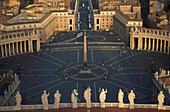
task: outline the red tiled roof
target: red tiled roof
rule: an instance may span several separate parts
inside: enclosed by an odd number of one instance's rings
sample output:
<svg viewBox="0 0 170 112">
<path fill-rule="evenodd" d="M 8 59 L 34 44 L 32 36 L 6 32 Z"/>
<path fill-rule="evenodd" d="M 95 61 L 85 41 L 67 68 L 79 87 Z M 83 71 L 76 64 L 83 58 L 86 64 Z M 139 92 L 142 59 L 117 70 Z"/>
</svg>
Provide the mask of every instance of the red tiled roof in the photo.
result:
<svg viewBox="0 0 170 112">
<path fill-rule="evenodd" d="M 3 23 L 3 25 L 10 25 L 23 24 L 36 23 L 40 23 L 46 19 L 51 13 L 56 12 L 66 12 L 67 10 L 68 9 L 64 10 L 57 10 L 51 11 L 46 14 L 38 21 L 26 22 L 12 23 Z"/>
<path fill-rule="evenodd" d="M 131 19 L 120 11 L 115 9 L 104 9 L 100 11 L 116 11 L 118 13 L 128 21 L 144 21 L 141 19 Z"/>
<path fill-rule="evenodd" d="M 165 110 L 159 110 L 159 111 L 156 109 L 147 109 L 149 108 L 145 109 L 134 109 L 120 108 L 115 108 L 111 107 L 107 108 L 98 108 L 97 107 L 89 109 L 85 108 L 74 108 L 76 109 L 70 108 L 61 108 L 54 110 L 29 110 L 25 111 L 27 110 L 23 111 L 8 111 L 11 112 L 88 112 L 87 110 L 91 110 L 89 112 L 168 112 Z"/>
</svg>

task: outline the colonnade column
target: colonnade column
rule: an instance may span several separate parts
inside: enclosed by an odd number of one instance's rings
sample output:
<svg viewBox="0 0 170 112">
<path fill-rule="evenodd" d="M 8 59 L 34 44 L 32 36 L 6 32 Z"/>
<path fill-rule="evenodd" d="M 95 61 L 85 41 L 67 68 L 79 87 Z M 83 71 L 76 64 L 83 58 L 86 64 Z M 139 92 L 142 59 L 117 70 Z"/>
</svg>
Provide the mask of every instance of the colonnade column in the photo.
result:
<svg viewBox="0 0 170 112">
<path fill-rule="evenodd" d="M 23 53 L 22 48 L 22 41 L 20 41 L 20 52 Z"/>
<path fill-rule="evenodd" d="M 5 43 L 5 56 L 9 56 L 7 54 L 7 45 Z"/>
<path fill-rule="evenodd" d="M 26 50 L 26 41 L 24 41 L 24 52 L 28 52 Z"/>
<path fill-rule="evenodd" d="M 170 39 L 168 42 L 167 48 L 168 46 L 168 55 L 170 52 Z"/>
<path fill-rule="evenodd" d="M 149 38 L 149 43 L 148 50 L 152 49 L 151 48 L 151 38 Z"/>
<path fill-rule="evenodd" d="M 166 40 L 164 40 L 164 53 L 166 53 Z"/>
<path fill-rule="evenodd" d="M 30 43 L 28 43 L 29 45 L 29 52 L 33 52 L 32 40 L 27 41 Z"/>
<path fill-rule="evenodd" d="M 160 52 L 162 52 L 162 41 L 161 39 L 160 46 Z"/>
<path fill-rule="evenodd" d="M 158 50 L 159 44 L 158 46 L 159 42 L 159 39 L 157 39 L 156 51 L 158 51 Z"/>
<path fill-rule="evenodd" d="M 40 48 L 40 39 L 38 39 L 37 42 L 37 52 L 39 52 Z"/>
<path fill-rule="evenodd" d="M 18 54 L 19 53 L 18 50 L 18 42 L 16 42 L 16 53 Z"/>
<path fill-rule="evenodd" d="M 4 52 L 3 45 L 1 45 L 1 52 L 3 58 L 4 56 Z"/>
<path fill-rule="evenodd" d="M 134 38 L 132 36 L 130 39 L 130 48 L 133 49 L 134 49 Z"/>
<path fill-rule="evenodd" d="M 15 55 L 14 43 L 12 43 L 13 55 Z"/>
<path fill-rule="evenodd" d="M 142 38 L 140 36 L 138 39 L 138 50 L 141 50 L 142 48 L 142 43 L 143 45 L 142 41 Z"/>
<path fill-rule="evenodd" d="M 147 38 L 145 38 L 145 45 L 144 49 L 146 50 L 147 46 Z"/>
<path fill-rule="evenodd" d="M 11 47 L 10 43 L 8 44 L 9 50 L 9 56 L 11 56 Z"/>
<path fill-rule="evenodd" d="M 155 39 L 153 39 L 152 50 L 153 52 L 155 48 Z"/>
</svg>

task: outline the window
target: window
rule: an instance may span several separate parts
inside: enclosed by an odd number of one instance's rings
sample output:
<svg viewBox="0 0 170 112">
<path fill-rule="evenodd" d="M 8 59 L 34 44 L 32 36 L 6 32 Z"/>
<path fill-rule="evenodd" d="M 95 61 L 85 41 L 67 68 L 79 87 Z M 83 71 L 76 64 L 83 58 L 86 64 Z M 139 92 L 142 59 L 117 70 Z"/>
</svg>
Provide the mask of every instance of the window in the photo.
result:
<svg viewBox="0 0 170 112">
<path fill-rule="evenodd" d="M 108 22 L 108 19 L 107 20 Z"/>
<path fill-rule="evenodd" d="M 108 25 L 105 26 L 108 27 Z"/>
<path fill-rule="evenodd" d="M 104 19 L 103 20 L 104 22 Z"/>
<path fill-rule="evenodd" d="M 97 23 L 98 25 L 99 23 L 99 19 L 96 19 Z"/>
<path fill-rule="evenodd" d="M 19 29 L 19 26 L 18 27 Z"/>
<path fill-rule="evenodd" d="M 15 28 L 14 26 L 13 29 Z"/>
<path fill-rule="evenodd" d="M 24 26 L 23 26 L 24 28 L 26 27 Z"/>
<path fill-rule="evenodd" d="M 33 26 L 36 27 L 36 25 Z"/>
<path fill-rule="evenodd" d="M 111 20 L 112 22 L 112 19 Z"/>
<path fill-rule="evenodd" d="M 69 20 L 70 24 L 71 26 L 72 24 L 72 19 Z"/>
<path fill-rule="evenodd" d="M 31 28 L 31 25 L 30 26 Z"/>
</svg>

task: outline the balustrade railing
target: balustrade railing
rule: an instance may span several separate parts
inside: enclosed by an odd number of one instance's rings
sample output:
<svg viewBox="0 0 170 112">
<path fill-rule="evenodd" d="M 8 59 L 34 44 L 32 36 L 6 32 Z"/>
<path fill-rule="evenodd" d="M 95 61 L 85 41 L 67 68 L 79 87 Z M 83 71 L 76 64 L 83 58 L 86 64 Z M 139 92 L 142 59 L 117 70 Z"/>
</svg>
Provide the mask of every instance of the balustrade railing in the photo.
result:
<svg viewBox="0 0 170 112">
<path fill-rule="evenodd" d="M 21 110 L 40 110 L 44 109 L 43 105 L 41 104 L 39 105 L 21 105 Z M 140 109 L 138 108 L 143 109 L 157 109 L 158 105 L 156 104 L 134 104 L 134 107 Z M 0 107 L 0 111 L 11 111 L 15 110 L 15 106 L 8 106 L 4 107 Z M 72 108 L 72 103 L 60 103 L 59 106 L 61 108 Z M 118 103 L 105 103 L 105 107 L 107 108 L 108 107 L 117 107 L 118 109 Z M 91 107 L 93 108 L 94 107 L 99 107 L 100 109 L 101 104 L 99 103 L 91 103 Z M 48 107 L 49 110 L 53 110 L 56 109 L 54 104 L 49 104 Z M 86 107 L 86 103 L 78 103 L 78 108 Z M 165 105 L 163 109 L 161 110 L 170 110 L 170 106 Z M 124 108 L 129 108 L 129 104 L 124 104 Z"/>
</svg>

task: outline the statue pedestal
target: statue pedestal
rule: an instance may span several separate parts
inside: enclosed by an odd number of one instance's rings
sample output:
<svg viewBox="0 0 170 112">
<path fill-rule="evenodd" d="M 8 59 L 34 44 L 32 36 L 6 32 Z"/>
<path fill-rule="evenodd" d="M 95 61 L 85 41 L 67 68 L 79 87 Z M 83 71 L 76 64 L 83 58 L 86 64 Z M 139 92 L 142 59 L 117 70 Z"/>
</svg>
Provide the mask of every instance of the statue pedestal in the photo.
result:
<svg viewBox="0 0 170 112">
<path fill-rule="evenodd" d="M 101 102 L 101 108 L 105 108 L 105 102 Z"/>
<path fill-rule="evenodd" d="M 77 103 L 72 103 L 72 108 L 77 108 Z"/>
<path fill-rule="evenodd" d="M 21 110 L 21 105 L 16 105 L 14 110 Z"/>
<path fill-rule="evenodd" d="M 87 103 L 86 102 L 86 107 L 89 108 L 91 108 L 91 102 Z"/>
<path fill-rule="evenodd" d="M 57 108 L 58 110 L 59 106 L 59 103 L 55 103 L 57 104 L 54 104 L 54 108 Z"/>
<path fill-rule="evenodd" d="M 129 104 L 129 109 L 134 109 L 134 104 Z"/>
<path fill-rule="evenodd" d="M 163 109 L 163 105 L 158 105 L 158 109 L 161 109 L 159 110 Z"/>
<path fill-rule="evenodd" d="M 119 103 L 119 108 L 124 108 L 124 103 Z"/>
<path fill-rule="evenodd" d="M 81 74 L 92 74 L 92 70 L 88 68 L 87 67 L 86 71 L 83 69 L 82 69 L 78 72 Z"/>
<path fill-rule="evenodd" d="M 42 105 L 44 106 L 44 110 L 48 110 L 48 105 Z"/>
</svg>

